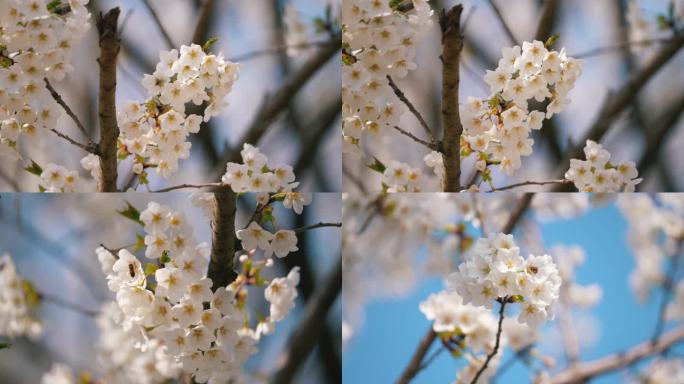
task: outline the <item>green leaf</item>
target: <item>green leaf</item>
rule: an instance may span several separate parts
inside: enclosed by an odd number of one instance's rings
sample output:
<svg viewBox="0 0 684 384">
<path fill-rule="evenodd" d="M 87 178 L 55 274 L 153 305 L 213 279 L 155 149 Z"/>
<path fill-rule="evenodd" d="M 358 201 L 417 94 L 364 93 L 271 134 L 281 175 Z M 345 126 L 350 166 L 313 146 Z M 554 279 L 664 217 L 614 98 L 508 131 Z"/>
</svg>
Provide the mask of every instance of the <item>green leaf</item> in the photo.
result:
<svg viewBox="0 0 684 384">
<path fill-rule="evenodd" d="M 328 25 L 325 20 L 321 17 L 316 17 L 314 20 L 313 25 L 314 23 L 314 29 L 316 33 L 322 33 L 328 30 Z"/>
<path fill-rule="evenodd" d="M 140 211 L 131 204 L 128 202 L 126 202 L 127 206 L 126 209 L 125 209 L 121 211 L 117 211 L 118 214 L 124 217 L 136 222 L 144 227 L 144 223 L 140 220 Z"/>
<path fill-rule="evenodd" d="M 20 284 L 20 288 L 24 294 L 24 299 L 25 297 L 26 304 L 29 308 L 33 309 L 38 307 L 40 303 L 40 296 L 35 287 L 29 280 L 23 279 Z"/>
<path fill-rule="evenodd" d="M 51 12 L 57 8 L 61 3 L 61 0 L 53 0 L 47 4 L 47 10 Z"/>
<path fill-rule="evenodd" d="M 659 31 L 660 30 L 666 30 L 670 28 L 670 20 L 667 16 L 663 14 L 659 14 L 656 19 Z"/>
<path fill-rule="evenodd" d="M 522 295 L 515 295 L 511 296 L 510 300 L 515 303 L 519 303 L 524 302 L 524 296 Z"/>
<path fill-rule="evenodd" d="M 169 255 L 168 251 L 163 251 L 163 252 L 160 258 L 160 262 L 163 264 L 169 263 L 171 260 L 170 256 Z"/>
<path fill-rule="evenodd" d="M 202 47 L 202 48 L 204 52 L 208 52 L 215 43 L 218 42 L 219 38 L 217 37 L 211 37 Z"/>
<path fill-rule="evenodd" d="M 558 34 L 554 34 L 548 38 L 544 44 L 544 45 L 546 48 L 550 48 L 556 43 L 560 36 Z"/>
<path fill-rule="evenodd" d="M 27 171 L 29 171 L 28 172 L 40 177 L 43 172 L 43 170 L 41 166 L 35 162 L 36 161 L 31 160 L 31 165 L 23 169 Z"/>
<path fill-rule="evenodd" d="M 374 162 L 372 164 L 368 164 L 367 167 L 370 169 L 382 174 L 384 174 L 386 167 L 381 161 L 376 158 L 374 158 Z"/>
<path fill-rule="evenodd" d="M 144 270 L 146 276 L 154 275 L 157 270 L 159 267 L 158 265 L 151 263 L 146 263 Z"/>
<path fill-rule="evenodd" d="M 389 5 L 391 9 L 396 10 L 399 8 L 403 1 L 404 0 L 390 0 Z"/>
<path fill-rule="evenodd" d="M 10 343 L 0 343 L 0 350 L 5 349 L 7 349 L 11 347 L 13 345 Z"/>
</svg>

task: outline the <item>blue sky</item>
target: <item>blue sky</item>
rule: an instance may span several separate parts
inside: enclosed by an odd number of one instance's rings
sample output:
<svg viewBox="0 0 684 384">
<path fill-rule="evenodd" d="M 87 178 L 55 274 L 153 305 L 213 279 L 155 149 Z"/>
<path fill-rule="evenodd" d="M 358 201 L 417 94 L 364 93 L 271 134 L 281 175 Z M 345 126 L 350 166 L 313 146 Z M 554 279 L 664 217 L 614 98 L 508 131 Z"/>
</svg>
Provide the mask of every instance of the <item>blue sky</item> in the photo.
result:
<svg viewBox="0 0 684 384">
<path fill-rule="evenodd" d="M 656 321 L 659 296 L 653 296 L 647 304 L 641 304 L 636 301 L 629 287 L 628 276 L 633 267 L 633 259 L 626 242 L 627 234 L 627 224 L 616 207 L 612 204 L 593 210 L 578 218 L 541 224 L 543 238 L 547 247 L 555 245 L 580 245 L 586 250 L 586 261 L 576 272 L 577 281 L 584 284 L 599 283 L 603 289 L 603 300 L 591 312 L 598 321 L 599 327 L 598 338 L 592 347 L 582 349 L 582 360 L 589 360 L 619 351 L 649 338 L 653 331 Z M 344 383 L 384 383 L 395 382 L 429 325 L 417 305 L 430 294 L 443 288 L 440 279 L 425 280 L 411 296 L 405 298 L 372 302 L 367 308 L 363 325 L 349 342 L 344 352 L 343 367 Z M 460 363 L 443 352 L 430 366 L 419 374 L 413 383 L 447 383 L 453 381 Z M 522 363 L 517 363 L 497 382 L 502 383 L 528 383 L 529 371 Z M 622 383 L 624 377 L 620 374 L 610 374 L 597 379 L 591 382 L 597 384 Z M 541 351 L 549 351 L 548 347 L 541 347 Z"/>
</svg>

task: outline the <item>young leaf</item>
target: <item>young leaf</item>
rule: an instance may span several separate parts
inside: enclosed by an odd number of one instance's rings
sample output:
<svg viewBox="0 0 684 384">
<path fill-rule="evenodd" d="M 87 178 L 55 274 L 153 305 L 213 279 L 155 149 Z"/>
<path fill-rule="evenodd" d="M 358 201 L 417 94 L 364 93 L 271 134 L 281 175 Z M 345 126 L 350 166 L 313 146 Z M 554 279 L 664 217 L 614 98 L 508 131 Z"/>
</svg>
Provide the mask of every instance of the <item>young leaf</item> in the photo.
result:
<svg viewBox="0 0 684 384">
<path fill-rule="evenodd" d="M 140 220 L 140 211 L 131 204 L 128 202 L 126 202 L 127 206 L 126 209 L 125 209 L 121 211 L 117 211 L 117 213 L 124 217 L 136 222 L 144 227 L 144 223 Z"/>
<path fill-rule="evenodd" d="M 43 172 L 43 170 L 41 166 L 35 162 L 36 161 L 31 160 L 31 165 L 24 168 L 24 170 L 28 171 L 28 172 L 40 177 Z"/>
</svg>

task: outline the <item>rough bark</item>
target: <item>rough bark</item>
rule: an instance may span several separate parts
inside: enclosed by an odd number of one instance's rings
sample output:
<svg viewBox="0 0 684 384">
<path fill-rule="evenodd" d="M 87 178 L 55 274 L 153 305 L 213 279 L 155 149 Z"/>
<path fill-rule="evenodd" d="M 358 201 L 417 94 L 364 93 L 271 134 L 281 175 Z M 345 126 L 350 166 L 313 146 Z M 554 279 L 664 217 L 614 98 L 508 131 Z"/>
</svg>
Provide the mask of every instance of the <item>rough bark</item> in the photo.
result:
<svg viewBox="0 0 684 384">
<path fill-rule="evenodd" d="M 236 194 L 228 187 L 223 187 L 214 192 L 216 203 L 213 218 L 211 223 L 212 233 L 212 242 L 211 257 L 207 276 L 212 279 L 213 284 L 212 289 L 215 290 L 220 287 L 225 287 L 233 281 L 237 276 L 233 268 L 233 264 L 235 251 L 235 238 Z"/>
<path fill-rule="evenodd" d="M 99 36 L 99 44 L 101 52 L 98 61 L 100 69 L 99 84 L 99 111 L 100 133 L 99 153 L 102 172 L 102 177 L 98 184 L 98 192 L 117 192 L 117 143 L 119 132 L 116 115 L 117 56 L 120 50 L 121 41 L 118 32 L 118 20 L 121 10 L 117 7 L 98 17 L 97 24 Z"/>
<path fill-rule="evenodd" d="M 441 15 L 440 20 L 442 35 L 442 111 L 444 135 L 443 146 L 444 163 L 446 172 L 443 188 L 444 192 L 456 192 L 460 190 L 460 178 L 461 174 L 460 163 L 460 143 L 463 127 L 460 120 L 459 109 L 459 99 L 458 94 L 460 78 L 460 54 L 463 47 L 463 37 L 460 26 L 460 20 L 463 7 L 460 3 Z"/>
</svg>

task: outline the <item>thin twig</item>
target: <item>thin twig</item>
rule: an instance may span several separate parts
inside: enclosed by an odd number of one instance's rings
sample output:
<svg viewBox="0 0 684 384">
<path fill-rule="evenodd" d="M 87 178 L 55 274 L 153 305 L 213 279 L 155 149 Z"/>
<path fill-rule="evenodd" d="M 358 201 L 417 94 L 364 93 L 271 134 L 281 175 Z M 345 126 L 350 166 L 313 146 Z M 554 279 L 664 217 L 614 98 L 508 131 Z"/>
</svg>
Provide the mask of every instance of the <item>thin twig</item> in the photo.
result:
<svg viewBox="0 0 684 384">
<path fill-rule="evenodd" d="M 574 183 L 570 180 L 564 179 L 559 180 L 537 181 L 526 181 L 513 184 L 501 187 L 495 188 L 487 192 L 503 191 L 513 189 L 518 187 L 534 185 L 542 186 L 552 184 L 570 184 Z"/>
<path fill-rule="evenodd" d="M 78 147 L 83 150 L 89 153 L 93 153 L 96 154 L 96 148 L 93 146 L 81 143 L 75 140 L 69 136 L 61 132 L 54 128 L 50 128 L 50 131 L 57 135 L 59 137 L 65 140 L 71 144 Z"/>
<path fill-rule="evenodd" d="M 44 80 L 46 87 L 49 91 L 54 100 L 63 108 L 69 117 L 73 120 L 88 142 L 89 146 L 90 147 L 95 149 L 88 152 L 95 153 L 96 145 L 90 137 L 86 129 L 77 116 L 73 111 L 66 103 L 61 96 L 55 89 L 46 77 Z"/>
<path fill-rule="evenodd" d="M 472 380 L 470 384 L 475 384 L 488 366 L 490 362 L 498 352 L 499 348 L 503 325 L 504 313 L 505 306 L 507 302 L 507 298 L 505 296 L 501 301 L 499 316 L 498 327 L 494 349 L 488 354 L 482 366 L 478 371 Z"/>
<path fill-rule="evenodd" d="M 50 294 L 40 293 L 38 295 L 41 301 L 48 303 L 54 304 L 61 307 L 75 312 L 89 317 L 94 317 L 98 315 L 99 311 L 87 309 L 82 307 L 78 304 L 70 302 L 62 298 Z"/>
<path fill-rule="evenodd" d="M 292 230 L 296 233 L 301 233 L 309 230 L 326 227 L 342 227 L 342 223 L 331 223 L 319 222 L 319 223 L 299 228 Z"/>
<path fill-rule="evenodd" d="M 651 341 L 654 345 L 657 343 L 664 329 L 666 318 L 667 307 L 673 292 L 675 285 L 674 279 L 676 278 L 680 262 L 682 255 L 678 252 L 673 258 L 667 276 L 662 284 L 663 288 L 663 292 L 659 310 L 658 318 Z M 680 244 L 680 252 L 681 250 L 681 242 Z"/>
<path fill-rule="evenodd" d="M 176 47 L 168 32 L 163 25 L 157 13 L 151 5 L 149 0 L 142 0 L 147 9 L 150 13 L 154 21 L 162 35 L 169 49 L 172 49 Z"/>
<path fill-rule="evenodd" d="M 504 30 L 511 45 L 517 45 L 519 41 L 514 35 L 512 31 L 507 23 L 503 17 L 498 7 L 494 2 L 494 0 L 488 0 L 490 5 L 495 13 L 501 24 Z"/>
<path fill-rule="evenodd" d="M 439 150 L 438 146 L 436 144 L 430 143 L 417 137 L 411 133 L 405 130 L 398 126 L 393 126 L 397 131 L 406 136 L 410 138 L 416 142 L 428 148 L 429 149 L 437 151 Z"/>
<path fill-rule="evenodd" d="M 405 95 L 403 91 L 397 86 L 392 77 L 388 75 L 387 78 L 390 86 L 393 90 L 395 94 L 406 106 L 409 110 L 418 120 L 428 136 L 430 138 L 432 146 L 436 147 L 437 145 L 434 135 L 432 131 L 425 120 L 421 114 L 413 104 Z"/>
<path fill-rule="evenodd" d="M 165 188 L 151 192 L 155 193 L 159 193 L 168 192 L 181 189 L 194 189 L 211 188 L 222 187 L 227 186 L 220 182 L 215 183 L 199 184 L 183 184 Z"/>
<path fill-rule="evenodd" d="M 624 50 L 632 47 L 643 46 L 647 46 L 657 44 L 665 44 L 671 42 L 673 38 L 659 38 L 657 39 L 650 39 L 638 41 L 628 41 L 613 45 L 609 46 L 595 48 L 587 51 L 572 55 L 571 56 L 575 58 L 586 58 L 605 54 Z"/>
<path fill-rule="evenodd" d="M 322 46 L 330 43 L 327 40 L 325 41 L 319 41 L 294 44 L 286 45 L 288 44 L 278 45 L 273 47 L 267 48 L 251 51 L 234 56 L 226 59 L 233 62 L 243 62 L 257 58 L 262 56 L 280 53 L 287 50 L 292 49 L 302 49 Z"/>
</svg>

